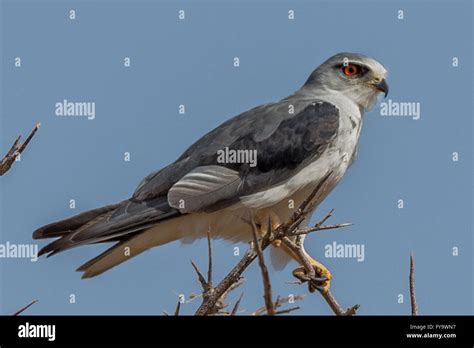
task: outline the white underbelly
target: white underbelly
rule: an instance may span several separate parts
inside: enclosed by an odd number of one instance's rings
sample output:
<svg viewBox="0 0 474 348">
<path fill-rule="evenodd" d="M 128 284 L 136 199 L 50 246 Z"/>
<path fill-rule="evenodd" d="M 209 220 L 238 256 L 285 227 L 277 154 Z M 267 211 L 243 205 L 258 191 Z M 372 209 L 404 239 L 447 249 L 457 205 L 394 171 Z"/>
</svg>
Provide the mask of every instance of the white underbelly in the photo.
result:
<svg viewBox="0 0 474 348">
<path fill-rule="evenodd" d="M 237 208 L 241 206 L 252 208 L 264 208 L 272 206 L 281 201 L 290 197 L 298 191 L 309 185 L 313 186 L 318 184 L 330 171 L 335 178 L 333 186 L 341 179 L 350 164 L 351 159 L 355 152 L 357 144 L 360 129 L 359 124 L 355 128 L 348 119 L 347 122 L 343 122 L 339 130 L 338 135 L 332 143 L 317 159 L 306 166 L 284 183 L 264 191 L 241 197 L 240 203 L 231 208 Z"/>
</svg>

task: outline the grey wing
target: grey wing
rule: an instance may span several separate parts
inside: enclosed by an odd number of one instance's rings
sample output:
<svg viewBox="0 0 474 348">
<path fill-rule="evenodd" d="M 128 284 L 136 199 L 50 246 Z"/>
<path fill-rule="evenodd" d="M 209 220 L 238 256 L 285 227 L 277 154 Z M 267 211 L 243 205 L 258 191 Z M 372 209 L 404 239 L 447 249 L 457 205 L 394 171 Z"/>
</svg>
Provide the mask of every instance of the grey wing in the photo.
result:
<svg viewBox="0 0 474 348">
<path fill-rule="evenodd" d="M 91 210 L 60 221 L 54 222 L 39 228 L 33 234 L 34 239 L 61 237 L 46 246 L 39 252 L 53 254 L 79 245 L 111 241 L 122 240 L 151 226 L 164 220 L 179 216 L 180 212 L 168 203 L 168 190 L 187 174 L 196 168 L 212 162 L 211 154 L 216 152 L 220 147 L 233 142 L 244 134 L 243 129 L 248 129 L 252 124 L 257 131 L 253 133 L 257 139 L 264 138 L 278 126 L 281 118 L 285 116 L 283 109 L 289 107 L 285 104 L 279 102 L 260 106 L 239 115 L 224 123 L 200 139 L 185 152 L 177 161 L 166 167 L 147 176 L 140 184 L 131 198 L 120 203 Z M 268 122 L 270 115 L 277 115 L 272 122 Z M 208 199 L 220 196 L 208 194 Z"/>
<path fill-rule="evenodd" d="M 176 217 L 184 213 L 216 210 L 234 203 L 243 195 L 262 190 L 283 181 L 292 175 L 297 168 L 315 156 L 319 156 L 336 134 L 339 122 L 338 109 L 334 106 L 326 102 L 296 101 L 287 100 L 255 108 L 228 121 L 206 135 L 193 145 L 174 163 L 157 172 L 151 174 L 143 180 L 131 198 L 118 204 L 92 210 L 61 221 L 44 226 L 35 231 L 33 235 L 35 239 L 41 238 L 62 237 L 43 248 L 40 253 L 48 253 L 53 254 L 79 245 L 111 241 L 123 240 L 163 220 Z M 252 167 L 247 163 L 218 163 L 216 152 L 224 147 L 235 149 L 254 149 L 257 153 L 257 167 Z M 289 112 L 291 105 L 295 111 L 294 115 Z"/>
<path fill-rule="evenodd" d="M 259 141 L 253 134 L 253 128 L 241 129 L 243 135 L 226 145 L 231 150 L 253 151 L 258 155 L 255 167 L 248 163 L 220 163 L 217 159 L 217 154 L 209 153 L 201 158 L 201 164 L 186 174 L 168 190 L 168 202 L 172 208 L 179 209 L 181 213 L 187 213 L 201 211 L 213 211 L 233 204 L 239 201 L 240 197 L 265 190 L 282 183 L 294 175 L 309 162 L 317 159 L 336 136 L 339 125 L 339 111 L 334 105 L 324 102 L 310 102 L 303 110 L 291 117 L 282 118 L 278 125 L 269 136 Z"/>
<path fill-rule="evenodd" d="M 282 133 L 277 131 L 283 121 L 304 115 L 308 116 L 310 110 L 304 110 L 317 101 L 317 108 L 313 109 L 320 127 L 333 127 L 334 125 L 327 125 L 329 121 L 338 121 L 338 110 L 331 104 L 314 100 L 286 98 L 278 102 L 262 105 L 238 115 L 222 124 L 202 137 L 192 145 L 173 163 L 166 167 L 147 176 L 138 186 L 133 195 L 132 199 L 140 201 L 154 198 L 167 194 L 171 187 L 187 174 L 198 167 L 216 164 L 216 155 L 218 151 L 231 146 L 243 146 L 242 142 L 249 142 L 262 143 L 260 146 L 266 145 L 268 148 L 264 151 L 273 151 L 272 146 L 278 145 L 278 141 L 285 140 Z M 265 168 L 274 166 L 261 156 L 258 160 L 259 164 L 265 164 Z M 328 139 L 321 139 L 317 140 L 323 143 Z M 273 135 L 272 139 L 263 144 L 269 138 Z M 336 132 L 338 128 L 330 130 Z"/>
</svg>

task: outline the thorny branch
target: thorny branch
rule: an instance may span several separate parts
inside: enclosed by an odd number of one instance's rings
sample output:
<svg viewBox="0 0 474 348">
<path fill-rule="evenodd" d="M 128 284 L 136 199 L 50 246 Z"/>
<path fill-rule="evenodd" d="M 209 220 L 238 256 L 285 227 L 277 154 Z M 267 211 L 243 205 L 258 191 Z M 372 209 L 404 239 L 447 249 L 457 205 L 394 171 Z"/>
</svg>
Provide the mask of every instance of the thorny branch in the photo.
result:
<svg viewBox="0 0 474 348">
<path fill-rule="evenodd" d="M 207 301 L 214 292 L 214 289 L 212 285 L 212 271 L 213 267 L 212 258 L 212 244 L 210 230 L 207 234 L 208 250 L 208 264 L 207 281 L 206 279 L 196 264 L 192 260 L 191 263 L 197 275 L 202 287 L 202 293 L 203 301 Z M 240 277 L 225 290 L 220 296 L 215 303 L 213 309 L 207 314 L 230 314 L 223 311 L 223 309 L 227 307 L 225 301 L 230 292 L 238 287 L 243 284 L 244 278 Z M 230 315 L 235 315 L 238 309 L 241 299 L 240 297 L 231 312 Z"/>
<path fill-rule="evenodd" d="M 40 123 L 38 123 L 23 143 L 20 143 L 21 135 L 17 137 L 17 138 L 6 155 L 0 162 L 0 176 L 4 175 L 11 167 L 17 156 L 21 154 L 29 143 L 37 131 L 40 127 Z"/>
<path fill-rule="evenodd" d="M 261 258 L 260 264 L 262 271 L 266 269 L 266 276 L 264 276 L 264 284 L 266 300 L 266 306 L 257 310 L 253 315 L 259 315 L 266 314 L 271 315 L 289 313 L 300 308 L 296 307 L 278 311 L 275 310 L 285 304 L 290 302 L 290 298 L 282 298 L 278 297 L 274 304 L 271 299 L 271 286 L 266 266 L 263 258 L 263 254 L 261 254 L 262 260 Z M 244 283 L 244 277 L 238 277 L 236 282 L 231 283 L 229 287 L 222 293 L 214 305 L 206 315 L 213 315 L 217 314 L 224 315 L 229 315 L 233 316 L 237 314 L 244 293 L 241 294 L 230 312 L 223 310 L 228 306 L 225 301 L 229 294 L 231 292 Z M 207 281 L 199 268 L 192 260 L 191 263 L 198 277 L 200 284 L 201 282 L 203 303 L 210 300 L 208 299 L 215 294 L 216 289 L 212 287 L 212 245 L 210 232 L 208 232 L 208 277 Z M 255 250 L 257 257 L 260 249 L 255 246 L 259 245 L 257 236 L 255 234 L 255 239 L 250 250 Z M 302 296 L 296 295 L 291 302 L 303 299 Z M 179 314 L 179 309 L 177 308 L 175 315 Z M 254 232 L 258 232 L 254 223 L 255 228 Z M 201 296 L 194 296 L 193 298 L 200 297 Z M 271 232 L 270 229 L 267 234 Z"/>
<path fill-rule="evenodd" d="M 272 292 L 270 280 L 268 270 L 265 263 L 263 253 L 258 240 L 257 233 L 257 228 L 253 219 L 251 221 L 253 235 L 253 239 L 254 247 L 256 251 L 258 256 L 259 264 L 261 271 L 264 288 L 264 298 L 266 309 L 268 315 L 275 315 L 275 311 L 273 302 L 272 297 Z M 271 221 L 269 221 L 267 234 L 271 234 Z"/>
<path fill-rule="evenodd" d="M 411 308 L 411 312 L 412 316 L 417 316 L 418 314 L 418 306 L 416 301 L 415 286 L 414 272 L 415 270 L 413 253 L 410 256 L 410 264 L 409 285 L 410 290 Z"/>
<path fill-rule="evenodd" d="M 212 261 L 212 245 L 210 231 L 209 229 L 207 232 L 208 253 L 208 264 L 207 283 L 209 289 L 212 289 L 212 268 L 213 270 Z"/>
<path fill-rule="evenodd" d="M 221 310 L 218 311 L 222 314 L 230 314 L 224 311 L 223 310 L 228 306 L 225 302 L 229 294 L 234 290 L 239 287 L 244 283 L 245 279 L 242 277 L 236 282 L 231 285 L 224 293 L 217 302 L 216 306 Z M 239 300 L 235 303 L 234 307 L 236 312 L 234 314 L 236 313 L 240 304 Z M 242 293 L 240 297 L 242 297 Z"/>
<path fill-rule="evenodd" d="M 254 246 L 258 244 L 260 251 L 265 250 L 273 241 L 287 239 L 291 241 L 288 237 L 298 235 L 329 229 L 333 229 L 350 226 L 350 224 L 341 224 L 329 226 L 322 226 L 333 213 L 333 210 L 315 226 L 309 229 L 299 229 L 300 224 L 304 221 L 308 214 L 312 211 L 322 192 L 322 188 L 326 183 L 328 178 L 331 173 L 329 173 L 316 187 L 293 214 L 288 221 L 283 223 L 276 229 L 265 234 L 259 243 L 254 243 L 239 262 L 216 287 L 211 287 L 203 296 L 203 302 L 196 312 L 195 315 L 208 315 L 217 313 L 216 305 L 223 294 L 236 282 L 241 278 L 242 274 L 246 269 L 258 256 L 258 251 Z M 359 306 L 357 305 L 345 310 L 340 306 L 330 291 L 319 291 L 336 315 L 354 315 Z M 307 271 L 307 279 L 311 287 L 318 289 L 320 288 L 315 284 L 320 284 L 321 279 L 315 277 L 315 271 L 305 256 L 301 257 Z M 302 248 L 302 244 L 296 245 L 295 252 L 301 253 Z M 197 272 L 202 285 L 201 279 L 200 272 Z M 268 310 L 268 304 L 266 301 L 266 307 Z"/>
<path fill-rule="evenodd" d="M 33 301 L 27 305 L 23 307 L 11 315 L 13 316 L 17 316 L 19 315 L 36 303 L 39 301 L 37 300 L 35 300 Z"/>
<path fill-rule="evenodd" d="M 12 166 L 15 160 L 25 149 L 40 127 L 40 123 L 38 123 L 31 132 L 27 138 L 23 143 L 20 143 L 21 135 L 17 137 L 15 141 L 5 156 L 0 162 L 0 176 L 4 175 Z M 38 300 L 33 300 L 32 302 L 18 310 L 11 315 L 16 316 L 19 315 L 38 302 Z"/>
<path fill-rule="evenodd" d="M 304 295 L 297 295 L 291 298 L 289 297 L 284 297 L 282 298 L 278 296 L 276 300 L 273 305 L 275 310 L 279 308 L 283 305 L 290 302 L 299 301 L 304 299 Z M 259 316 L 267 313 L 267 309 L 265 305 L 255 311 L 252 315 Z M 294 307 L 286 310 L 276 311 L 275 314 L 281 314 L 290 312 L 299 309 L 299 307 Z"/>
<path fill-rule="evenodd" d="M 236 315 L 237 312 L 241 301 L 243 296 L 243 294 L 242 292 L 235 304 L 230 314 L 232 316 Z"/>
<path fill-rule="evenodd" d="M 181 301 L 179 300 L 178 299 L 177 304 L 174 315 L 177 316 L 179 316 L 180 312 L 181 305 Z"/>
</svg>

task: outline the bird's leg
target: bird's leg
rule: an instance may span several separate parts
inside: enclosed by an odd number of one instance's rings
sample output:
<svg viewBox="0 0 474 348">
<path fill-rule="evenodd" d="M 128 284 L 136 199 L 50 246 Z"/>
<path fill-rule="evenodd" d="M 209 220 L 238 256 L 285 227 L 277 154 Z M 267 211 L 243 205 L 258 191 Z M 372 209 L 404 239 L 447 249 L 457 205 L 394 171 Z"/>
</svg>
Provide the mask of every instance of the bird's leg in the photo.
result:
<svg viewBox="0 0 474 348">
<path fill-rule="evenodd" d="M 307 254 L 301 246 L 299 247 L 298 251 L 291 248 L 278 239 L 272 242 L 272 246 L 280 248 L 301 265 L 293 270 L 293 275 L 297 278 L 303 281 L 308 281 L 308 276 L 303 258 L 303 257 L 307 260 L 314 270 L 315 274 L 310 279 L 314 281 L 310 285 L 310 291 L 314 292 L 317 289 L 324 292 L 328 291 L 330 287 L 330 282 L 332 278 L 332 274 L 324 265 Z M 267 233 L 270 226 L 272 231 L 276 229 L 280 226 L 281 222 L 280 217 L 271 210 L 266 208 L 258 211 L 254 218 L 257 225 L 259 234 L 263 236 Z"/>
<path fill-rule="evenodd" d="M 307 254 L 301 246 L 296 245 L 296 248 L 291 247 L 286 244 L 282 244 L 280 248 L 301 265 L 295 269 L 292 272 L 295 277 L 303 281 L 309 281 L 308 276 L 313 281 L 309 288 L 312 293 L 317 289 L 324 292 L 328 291 L 330 287 L 330 282 L 332 278 L 331 272 L 324 265 Z M 314 270 L 314 274 L 308 274 L 305 265 L 305 259 Z"/>
<path fill-rule="evenodd" d="M 312 280 L 317 282 L 317 285 L 310 284 L 310 291 L 314 292 L 315 288 L 323 292 L 327 292 L 329 290 L 332 277 L 331 272 L 323 264 L 306 254 L 306 257 L 310 264 L 313 268 L 317 277 L 312 279 Z M 307 273 L 306 268 L 304 264 L 293 270 L 293 275 L 297 278 L 306 282 L 307 278 Z M 296 261 L 301 262 L 300 256 Z"/>
</svg>

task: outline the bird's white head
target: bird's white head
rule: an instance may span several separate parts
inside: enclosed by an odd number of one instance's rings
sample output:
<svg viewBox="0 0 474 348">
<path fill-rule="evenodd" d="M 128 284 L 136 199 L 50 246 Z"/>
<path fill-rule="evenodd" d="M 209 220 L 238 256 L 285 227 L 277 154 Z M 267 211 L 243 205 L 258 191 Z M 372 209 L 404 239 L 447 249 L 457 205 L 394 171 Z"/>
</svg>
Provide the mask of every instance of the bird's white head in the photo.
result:
<svg viewBox="0 0 474 348">
<path fill-rule="evenodd" d="M 364 55 L 355 53 L 340 53 L 331 57 L 317 68 L 310 76 L 302 88 L 307 92 L 318 94 L 332 92 L 341 93 L 358 105 L 361 109 L 366 110 L 371 108 L 375 103 L 380 92 L 387 96 L 389 89 L 386 79 L 387 71 L 382 64 L 374 59 Z"/>
</svg>

